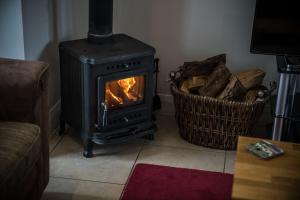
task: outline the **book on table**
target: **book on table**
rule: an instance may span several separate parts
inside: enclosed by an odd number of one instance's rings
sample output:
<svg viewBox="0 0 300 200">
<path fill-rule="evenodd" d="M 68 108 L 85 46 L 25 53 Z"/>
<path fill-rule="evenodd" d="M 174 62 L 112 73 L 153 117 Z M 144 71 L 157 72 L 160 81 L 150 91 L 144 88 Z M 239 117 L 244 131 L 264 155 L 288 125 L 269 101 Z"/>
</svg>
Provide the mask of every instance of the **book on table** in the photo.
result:
<svg viewBox="0 0 300 200">
<path fill-rule="evenodd" d="M 249 151 L 255 155 L 263 159 L 269 159 L 283 154 L 284 152 L 284 150 L 276 145 L 269 142 L 265 140 L 261 140 L 261 141 L 254 143 L 248 144 L 246 147 L 248 151 Z"/>
</svg>

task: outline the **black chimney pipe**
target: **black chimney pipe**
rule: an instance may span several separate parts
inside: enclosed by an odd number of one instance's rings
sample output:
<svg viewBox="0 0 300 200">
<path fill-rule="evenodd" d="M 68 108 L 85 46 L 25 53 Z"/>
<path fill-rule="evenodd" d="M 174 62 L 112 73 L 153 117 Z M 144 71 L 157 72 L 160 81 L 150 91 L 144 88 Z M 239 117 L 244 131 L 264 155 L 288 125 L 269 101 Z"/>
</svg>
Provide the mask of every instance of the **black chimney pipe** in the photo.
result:
<svg viewBox="0 0 300 200">
<path fill-rule="evenodd" d="M 88 39 L 91 41 L 97 41 L 97 39 L 105 37 L 108 37 L 112 35 L 113 13 L 113 0 L 89 0 L 89 26 Z"/>
</svg>

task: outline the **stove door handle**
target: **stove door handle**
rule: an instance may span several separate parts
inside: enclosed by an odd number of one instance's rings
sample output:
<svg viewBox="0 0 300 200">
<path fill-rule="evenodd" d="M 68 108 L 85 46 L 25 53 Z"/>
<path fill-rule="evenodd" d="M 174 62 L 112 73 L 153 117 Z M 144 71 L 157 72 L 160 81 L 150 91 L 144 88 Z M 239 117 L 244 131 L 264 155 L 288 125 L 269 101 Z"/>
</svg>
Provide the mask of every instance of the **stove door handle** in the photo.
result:
<svg viewBox="0 0 300 200">
<path fill-rule="evenodd" d="M 102 102 L 101 106 L 102 105 L 104 107 L 102 119 L 102 123 L 103 127 L 106 127 L 107 125 L 107 110 L 108 112 L 107 106 L 105 102 Z"/>
</svg>

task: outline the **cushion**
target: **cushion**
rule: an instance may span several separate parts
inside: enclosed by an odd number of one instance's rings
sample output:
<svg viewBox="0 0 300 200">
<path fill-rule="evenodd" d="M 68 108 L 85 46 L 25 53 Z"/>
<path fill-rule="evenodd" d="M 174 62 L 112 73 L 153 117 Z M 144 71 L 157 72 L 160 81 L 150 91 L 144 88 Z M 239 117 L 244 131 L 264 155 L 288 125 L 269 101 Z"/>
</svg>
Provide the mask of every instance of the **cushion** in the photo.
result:
<svg viewBox="0 0 300 200">
<path fill-rule="evenodd" d="M 0 192 L 1 194 L 5 193 L 9 191 L 15 191 L 16 188 L 25 175 L 33 168 L 35 163 L 37 160 L 40 153 L 39 151 L 41 146 L 40 128 L 33 124 L 28 123 L 12 122 L 0 122 Z"/>
</svg>

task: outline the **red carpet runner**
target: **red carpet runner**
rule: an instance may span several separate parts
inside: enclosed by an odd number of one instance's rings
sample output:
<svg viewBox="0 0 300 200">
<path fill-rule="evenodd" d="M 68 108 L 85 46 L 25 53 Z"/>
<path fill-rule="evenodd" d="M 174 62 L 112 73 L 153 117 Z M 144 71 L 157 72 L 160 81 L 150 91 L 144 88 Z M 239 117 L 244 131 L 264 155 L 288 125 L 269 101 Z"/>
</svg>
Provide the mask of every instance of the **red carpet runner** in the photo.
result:
<svg viewBox="0 0 300 200">
<path fill-rule="evenodd" d="M 121 200 L 227 200 L 231 199 L 231 194 L 233 179 L 232 175 L 228 174 L 198 170 L 179 168 L 161 166 L 144 164 L 137 164 L 124 189 Z"/>
</svg>

